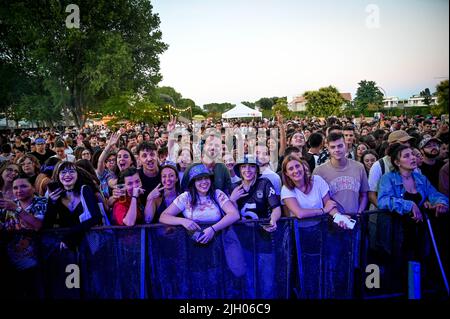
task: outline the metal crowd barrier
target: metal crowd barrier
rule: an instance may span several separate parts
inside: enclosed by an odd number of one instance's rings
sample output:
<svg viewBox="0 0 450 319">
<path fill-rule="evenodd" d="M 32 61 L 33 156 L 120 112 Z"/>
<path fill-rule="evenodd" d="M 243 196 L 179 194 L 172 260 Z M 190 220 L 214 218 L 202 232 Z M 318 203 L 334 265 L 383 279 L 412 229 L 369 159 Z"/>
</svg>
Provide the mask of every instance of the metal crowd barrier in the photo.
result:
<svg viewBox="0 0 450 319">
<path fill-rule="evenodd" d="M 405 297 L 408 289 L 404 284 L 407 272 L 407 258 L 402 255 L 401 238 L 404 234 L 400 218 L 390 212 L 378 211 L 362 214 L 353 230 L 344 230 L 337 227 L 328 216 L 298 220 L 294 218 L 282 218 L 278 223 L 278 230 L 273 233 L 264 232 L 259 221 L 244 221 L 234 224 L 229 230 L 218 232 L 213 241 L 206 245 L 197 244 L 182 227 L 165 226 L 160 224 L 129 227 L 98 227 L 89 231 L 77 251 L 59 250 L 59 241 L 66 230 L 62 229 L 45 230 L 37 235 L 39 249 L 41 281 L 43 285 L 43 298 L 48 299 L 258 299 L 355 299 Z M 367 265 L 374 265 L 380 269 L 379 288 L 367 287 Z M 68 264 L 80 268 L 80 288 L 68 288 Z M 373 230 L 375 215 L 378 219 L 377 229 Z M 436 284 L 440 278 L 434 278 Z"/>
</svg>

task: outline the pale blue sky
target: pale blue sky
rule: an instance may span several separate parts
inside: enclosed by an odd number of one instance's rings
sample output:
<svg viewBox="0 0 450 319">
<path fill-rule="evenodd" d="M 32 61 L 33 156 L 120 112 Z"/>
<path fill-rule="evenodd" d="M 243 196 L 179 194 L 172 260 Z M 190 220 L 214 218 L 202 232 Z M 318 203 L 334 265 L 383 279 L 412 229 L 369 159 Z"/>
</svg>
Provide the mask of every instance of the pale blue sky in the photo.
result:
<svg viewBox="0 0 450 319">
<path fill-rule="evenodd" d="M 354 98 L 359 80 L 373 80 L 386 91 L 387 95 L 406 98 L 428 87 L 434 92 L 436 84 L 442 80 L 435 77 L 449 77 L 449 2 L 445 0 L 388 0 L 384 1 L 342 0 L 337 1 L 263 0 L 153 0 L 154 11 L 160 15 L 163 40 L 171 46 L 161 57 L 162 85 L 172 86 L 185 97 L 193 99 L 197 105 L 215 102 L 226 102 L 255 101 L 261 97 L 287 96 L 290 101 L 293 96 L 328 85 L 334 85 L 342 92 L 350 92 Z M 376 26 L 375 11 L 365 12 L 368 4 L 375 4 L 379 10 L 379 27 L 371 28 L 366 25 Z"/>
</svg>

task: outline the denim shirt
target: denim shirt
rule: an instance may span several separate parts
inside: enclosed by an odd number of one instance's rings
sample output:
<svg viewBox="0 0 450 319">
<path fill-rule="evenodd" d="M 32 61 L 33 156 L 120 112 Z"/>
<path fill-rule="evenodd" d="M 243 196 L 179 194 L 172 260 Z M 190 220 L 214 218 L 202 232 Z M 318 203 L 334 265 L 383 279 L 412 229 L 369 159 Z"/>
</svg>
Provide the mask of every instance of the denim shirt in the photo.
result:
<svg viewBox="0 0 450 319">
<path fill-rule="evenodd" d="M 412 211 L 413 201 L 403 199 L 404 194 L 406 191 L 404 187 L 401 175 L 396 171 L 394 171 L 383 175 L 380 182 L 378 194 L 378 209 L 387 209 L 391 211 L 394 211 L 402 215 L 410 213 Z M 419 206 L 420 206 L 427 200 L 433 205 L 438 204 L 442 204 L 448 207 L 449 203 L 448 198 L 436 190 L 435 188 L 425 176 L 416 172 L 411 172 L 414 179 L 418 193 L 422 196 L 422 199 Z"/>
</svg>

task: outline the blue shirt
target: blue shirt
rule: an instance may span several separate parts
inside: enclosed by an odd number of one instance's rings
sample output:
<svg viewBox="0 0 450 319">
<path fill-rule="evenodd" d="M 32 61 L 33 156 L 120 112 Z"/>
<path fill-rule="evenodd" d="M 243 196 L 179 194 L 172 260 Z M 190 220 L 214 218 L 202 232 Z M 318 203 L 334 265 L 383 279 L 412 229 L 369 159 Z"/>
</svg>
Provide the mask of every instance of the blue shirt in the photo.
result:
<svg viewBox="0 0 450 319">
<path fill-rule="evenodd" d="M 404 187 L 401 175 L 396 171 L 385 174 L 381 178 L 378 194 L 378 209 L 387 209 L 391 211 L 395 211 L 401 215 L 411 213 L 414 201 L 402 199 L 406 191 Z M 425 176 L 416 172 L 412 172 L 412 175 L 415 182 L 417 191 L 422 197 L 422 199 L 419 206 L 421 206 L 427 199 L 432 205 L 441 204 L 448 206 L 449 202 L 447 197 L 445 197 L 442 193 L 438 192 L 435 188 Z"/>
</svg>

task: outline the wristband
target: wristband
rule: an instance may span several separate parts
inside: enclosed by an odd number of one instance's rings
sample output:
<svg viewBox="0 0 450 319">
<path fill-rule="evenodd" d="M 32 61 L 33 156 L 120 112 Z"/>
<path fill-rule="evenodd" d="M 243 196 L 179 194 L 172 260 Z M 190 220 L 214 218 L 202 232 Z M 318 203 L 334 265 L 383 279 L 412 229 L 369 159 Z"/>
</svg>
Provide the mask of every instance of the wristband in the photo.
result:
<svg viewBox="0 0 450 319">
<path fill-rule="evenodd" d="M 214 226 L 210 226 L 210 227 L 214 232 L 214 234 L 216 234 L 216 230 L 212 227 Z"/>
<path fill-rule="evenodd" d="M 138 196 L 132 196 L 132 198 L 136 198 L 137 200 Z"/>
<path fill-rule="evenodd" d="M 321 208 L 322 215 L 323 214 L 325 214 L 325 212 L 323 208 Z"/>
</svg>

